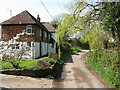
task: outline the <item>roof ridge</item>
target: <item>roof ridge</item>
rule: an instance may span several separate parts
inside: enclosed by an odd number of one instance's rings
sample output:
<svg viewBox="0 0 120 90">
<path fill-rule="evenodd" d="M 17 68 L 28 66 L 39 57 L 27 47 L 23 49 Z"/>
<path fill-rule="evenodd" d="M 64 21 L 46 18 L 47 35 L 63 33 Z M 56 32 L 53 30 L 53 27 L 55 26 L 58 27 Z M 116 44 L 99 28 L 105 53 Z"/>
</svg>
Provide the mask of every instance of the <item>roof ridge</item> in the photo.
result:
<svg viewBox="0 0 120 90">
<path fill-rule="evenodd" d="M 26 10 L 12 17 L 10 19 L 6 20 L 5 21 L 1 22 L 1 24 L 25 24 L 25 23 L 41 23 L 32 15 Z M 21 20 L 21 23 L 20 23 Z M 26 13 L 28 13 L 26 14 Z M 27 15 L 27 14 L 29 14 Z M 28 17 L 26 18 L 26 17 Z M 29 16 L 28 15 L 29 15 Z M 24 18 L 23 17 L 24 17 Z"/>
</svg>

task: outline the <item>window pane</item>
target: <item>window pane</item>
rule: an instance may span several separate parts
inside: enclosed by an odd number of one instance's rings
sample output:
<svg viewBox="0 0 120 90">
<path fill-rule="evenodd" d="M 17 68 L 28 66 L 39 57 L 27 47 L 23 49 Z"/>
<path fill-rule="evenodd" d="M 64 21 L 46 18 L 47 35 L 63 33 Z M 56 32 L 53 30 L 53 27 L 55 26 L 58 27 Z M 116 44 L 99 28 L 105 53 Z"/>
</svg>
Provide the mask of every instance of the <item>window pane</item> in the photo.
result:
<svg viewBox="0 0 120 90">
<path fill-rule="evenodd" d="M 32 30 L 31 29 L 27 29 L 27 33 L 32 33 Z"/>
<path fill-rule="evenodd" d="M 27 42 L 27 44 L 30 48 L 31 46 L 31 42 Z"/>
<path fill-rule="evenodd" d="M 28 33 L 32 33 L 32 25 L 27 25 L 26 28 L 26 32 Z"/>
</svg>

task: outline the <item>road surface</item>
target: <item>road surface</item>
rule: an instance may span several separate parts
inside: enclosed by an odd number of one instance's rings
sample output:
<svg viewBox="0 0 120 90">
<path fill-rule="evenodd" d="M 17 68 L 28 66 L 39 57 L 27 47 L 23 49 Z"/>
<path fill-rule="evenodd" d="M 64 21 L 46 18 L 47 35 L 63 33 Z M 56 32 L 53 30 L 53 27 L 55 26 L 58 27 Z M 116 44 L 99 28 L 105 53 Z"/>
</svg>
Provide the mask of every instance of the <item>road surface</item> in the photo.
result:
<svg viewBox="0 0 120 90">
<path fill-rule="evenodd" d="M 70 56 L 66 61 L 63 67 L 63 71 L 60 79 L 55 80 L 42 78 L 35 78 L 24 76 L 16 76 L 12 75 L 0 74 L 1 79 L 0 82 L 1 83 L 3 84 L 1 86 L 5 88 L 110 88 L 96 73 L 89 68 L 86 62 L 85 57 L 86 59 L 85 55 L 87 51 L 88 52 L 87 50 L 83 50 L 83 51 L 76 54 Z"/>
<path fill-rule="evenodd" d="M 55 87 L 53 88 L 110 88 L 94 71 L 89 68 L 86 62 L 86 52 L 88 52 L 88 50 L 82 50 L 82 51 L 76 54 L 70 56 L 68 59 L 65 63 L 63 67 L 63 72 L 61 78 L 55 81 L 54 84 L 56 85 L 54 85 Z"/>
</svg>

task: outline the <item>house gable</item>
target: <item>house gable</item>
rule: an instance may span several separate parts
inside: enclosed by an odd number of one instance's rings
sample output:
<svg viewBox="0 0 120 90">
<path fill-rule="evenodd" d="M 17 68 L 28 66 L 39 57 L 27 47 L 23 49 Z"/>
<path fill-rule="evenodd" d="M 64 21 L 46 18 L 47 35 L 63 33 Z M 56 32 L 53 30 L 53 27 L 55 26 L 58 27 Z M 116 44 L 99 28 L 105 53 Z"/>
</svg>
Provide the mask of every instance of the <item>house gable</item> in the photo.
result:
<svg viewBox="0 0 120 90">
<path fill-rule="evenodd" d="M 35 24 L 39 21 L 35 20 L 35 19 L 27 10 L 25 11 L 24 11 L 19 14 L 15 16 L 14 16 L 8 20 L 5 21 L 1 23 L 2 25 L 6 24 L 4 25 L 9 24 Z"/>
</svg>

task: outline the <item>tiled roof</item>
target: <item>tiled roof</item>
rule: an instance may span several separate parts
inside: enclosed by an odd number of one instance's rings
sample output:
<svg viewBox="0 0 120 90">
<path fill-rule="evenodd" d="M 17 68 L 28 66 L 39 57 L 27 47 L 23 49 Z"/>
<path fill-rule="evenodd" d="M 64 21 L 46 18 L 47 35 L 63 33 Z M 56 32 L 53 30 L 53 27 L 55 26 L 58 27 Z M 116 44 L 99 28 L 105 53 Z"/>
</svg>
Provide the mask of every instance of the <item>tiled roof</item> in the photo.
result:
<svg viewBox="0 0 120 90">
<path fill-rule="evenodd" d="M 40 22 L 26 10 L 17 15 L 12 17 L 12 18 L 9 19 L 1 23 L 0 24 L 4 25 L 11 24 L 36 24 L 42 27 L 44 27 L 50 32 L 55 32 L 55 28 L 48 22 L 41 22 L 43 23 Z"/>
<path fill-rule="evenodd" d="M 48 22 L 42 22 L 42 23 L 46 28 L 49 32 L 55 32 L 57 30 Z"/>
<path fill-rule="evenodd" d="M 32 16 L 26 9 L 25 11 L 24 11 L 19 14 L 15 16 L 14 16 L 8 20 L 5 21 L 0 24 L 29 24 L 27 23 L 33 24 L 38 23 L 37 19 Z"/>
</svg>

